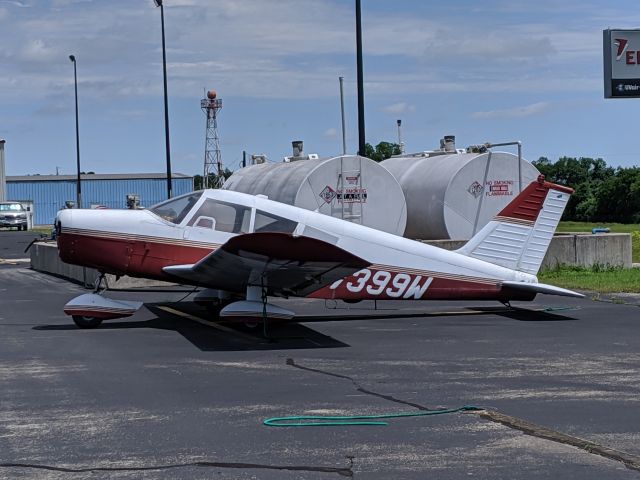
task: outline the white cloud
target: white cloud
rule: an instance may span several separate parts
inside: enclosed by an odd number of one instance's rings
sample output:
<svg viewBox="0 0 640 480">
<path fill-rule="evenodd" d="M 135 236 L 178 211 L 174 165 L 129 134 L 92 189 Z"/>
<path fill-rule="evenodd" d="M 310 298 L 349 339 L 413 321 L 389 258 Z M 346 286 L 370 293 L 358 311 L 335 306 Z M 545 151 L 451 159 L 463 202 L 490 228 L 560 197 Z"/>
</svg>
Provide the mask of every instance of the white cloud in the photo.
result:
<svg viewBox="0 0 640 480">
<path fill-rule="evenodd" d="M 336 128 L 330 128 L 326 130 L 325 130 L 323 134 L 325 137 L 330 138 L 335 138 L 337 137 L 339 132 L 338 131 Z"/>
<path fill-rule="evenodd" d="M 11 5 L 22 8 L 28 8 L 31 6 L 17 0 L 2 0 L 2 3 L 6 4 Z"/>
<path fill-rule="evenodd" d="M 19 55 L 22 61 L 37 63 L 50 63 L 57 57 L 63 55 L 58 49 L 53 47 L 40 39 L 32 39 L 22 48 Z"/>
<path fill-rule="evenodd" d="M 400 114 L 413 113 L 416 109 L 414 105 L 409 104 L 406 102 L 399 102 L 387 106 L 381 109 L 383 112 L 391 114 Z"/>
<path fill-rule="evenodd" d="M 340 74 L 353 83 L 355 47 L 352 4 L 344 1 L 290 0 L 219 0 L 213 9 L 209 0 L 171 0 L 165 11 L 170 96 L 198 96 L 204 86 L 219 89 L 222 95 L 269 98 L 319 98 L 336 96 L 336 76 Z M 412 95 L 435 92 L 556 91 L 583 91 L 601 88 L 584 70 L 588 64 L 600 68 L 601 43 L 598 30 L 582 28 L 569 29 L 565 22 L 496 24 L 489 26 L 473 17 L 461 17 L 453 22 L 412 12 L 410 3 L 406 9 L 380 15 L 367 13 L 363 19 L 367 95 Z M 78 56 L 78 81 L 97 99 L 158 94 L 161 83 L 160 13 L 150 0 L 97 2 L 82 0 L 52 0 L 52 7 L 41 1 L 31 8 L 15 8 L 16 1 L 0 0 L 0 13 L 8 8 L 13 19 L 4 30 L 0 57 L 6 60 L 3 75 L 17 80 L 13 91 L 0 92 L 0 99 L 22 95 L 39 96 L 69 89 L 68 53 Z M 410 113 L 416 107 L 401 101 L 382 110 L 390 114 Z M 393 57 L 393 68 L 386 67 L 386 57 Z M 509 7 L 498 2 L 494 9 Z M 548 1 L 541 8 L 550 8 Z"/>
<path fill-rule="evenodd" d="M 509 109 L 485 111 L 481 112 L 476 112 L 472 114 L 472 118 L 481 119 L 510 118 L 516 118 L 527 117 L 547 112 L 553 105 L 549 102 L 539 102 L 530 105 L 511 108 Z"/>
</svg>

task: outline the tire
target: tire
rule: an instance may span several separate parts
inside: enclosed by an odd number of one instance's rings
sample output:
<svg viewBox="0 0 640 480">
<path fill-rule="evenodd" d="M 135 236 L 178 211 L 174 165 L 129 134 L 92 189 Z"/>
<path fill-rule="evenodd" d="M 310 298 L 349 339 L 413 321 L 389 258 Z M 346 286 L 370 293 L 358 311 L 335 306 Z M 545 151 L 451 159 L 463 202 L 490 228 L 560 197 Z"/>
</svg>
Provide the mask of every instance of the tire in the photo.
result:
<svg viewBox="0 0 640 480">
<path fill-rule="evenodd" d="M 94 317 L 75 315 L 73 315 L 72 318 L 74 322 L 79 328 L 86 329 L 90 329 L 98 327 L 102 323 L 102 319 Z"/>
<path fill-rule="evenodd" d="M 222 303 L 216 302 L 206 302 L 205 307 L 208 313 L 212 316 L 216 318 L 219 317 L 220 312 L 224 306 L 220 304 Z"/>
<path fill-rule="evenodd" d="M 251 320 L 247 320 L 242 323 L 242 327 L 245 329 L 250 331 L 255 330 L 260 326 L 262 326 L 263 321 L 259 320 L 255 320 L 255 321 Z"/>
</svg>

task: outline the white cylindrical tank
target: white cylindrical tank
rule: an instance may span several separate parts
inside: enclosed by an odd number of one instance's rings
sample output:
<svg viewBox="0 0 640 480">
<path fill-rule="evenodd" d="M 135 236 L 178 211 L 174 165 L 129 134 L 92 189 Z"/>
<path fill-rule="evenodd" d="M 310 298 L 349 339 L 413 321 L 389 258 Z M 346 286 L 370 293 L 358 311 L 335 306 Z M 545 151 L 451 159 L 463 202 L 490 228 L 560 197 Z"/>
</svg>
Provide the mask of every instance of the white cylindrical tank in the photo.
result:
<svg viewBox="0 0 640 480">
<path fill-rule="evenodd" d="M 401 236 L 405 229 L 407 213 L 404 195 L 398 181 L 384 168 L 373 160 L 355 155 L 346 155 L 327 159 L 310 159 L 279 163 L 268 163 L 249 166 L 236 171 L 225 183 L 222 188 L 256 195 L 262 194 L 273 200 L 311 210 Z"/>
<path fill-rule="evenodd" d="M 521 160 L 519 169 L 517 156 L 503 152 L 494 152 L 490 150 L 483 153 L 465 153 L 439 154 L 431 156 L 411 156 L 390 158 L 382 162 L 382 166 L 388 169 L 399 182 L 404 193 L 407 205 L 407 225 L 403 236 L 415 239 L 447 239 L 468 240 L 485 225 L 517 195 L 521 188 L 518 178 L 522 177 L 522 189 L 537 178 L 540 172 L 527 161 Z"/>
</svg>

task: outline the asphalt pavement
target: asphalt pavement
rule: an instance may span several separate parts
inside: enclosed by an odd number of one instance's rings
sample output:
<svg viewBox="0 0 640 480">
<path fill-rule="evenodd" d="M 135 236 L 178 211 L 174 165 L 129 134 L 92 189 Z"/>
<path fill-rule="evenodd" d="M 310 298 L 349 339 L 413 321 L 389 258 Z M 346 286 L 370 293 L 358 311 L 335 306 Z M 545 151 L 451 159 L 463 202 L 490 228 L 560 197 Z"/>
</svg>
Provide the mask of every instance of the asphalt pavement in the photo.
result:
<svg viewBox="0 0 640 480">
<path fill-rule="evenodd" d="M 302 299 L 273 301 L 299 313 L 296 322 L 253 329 L 213 321 L 205 309 L 189 302 L 191 289 L 175 288 L 150 292 L 110 292 L 111 297 L 144 300 L 147 306 L 129 319 L 108 321 L 96 330 L 79 330 L 62 311 L 63 304 L 85 290 L 69 281 L 32 271 L 22 260 L 30 232 L 0 232 L 0 466 L 0 478 L 299 479 L 359 478 L 366 479 L 505 479 L 536 478 L 615 479 L 640 478 L 640 350 L 638 305 L 543 296 L 512 309 L 493 302 L 369 302 L 353 305 Z M 486 411 L 389 419 L 387 426 L 269 427 L 261 424 L 266 418 L 294 415 L 379 415 L 457 407 L 476 404 Z"/>
</svg>

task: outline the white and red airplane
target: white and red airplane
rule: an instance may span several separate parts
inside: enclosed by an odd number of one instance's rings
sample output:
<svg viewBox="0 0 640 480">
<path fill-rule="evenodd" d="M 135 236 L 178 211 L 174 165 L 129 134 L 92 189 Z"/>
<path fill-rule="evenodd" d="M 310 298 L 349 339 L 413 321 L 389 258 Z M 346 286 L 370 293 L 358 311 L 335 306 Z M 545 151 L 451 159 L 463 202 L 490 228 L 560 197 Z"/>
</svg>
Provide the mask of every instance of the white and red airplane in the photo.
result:
<svg viewBox="0 0 640 480">
<path fill-rule="evenodd" d="M 224 190 L 204 190 L 176 197 L 144 210 L 61 210 L 56 220 L 59 255 L 63 262 L 94 268 L 103 274 L 159 279 L 204 287 L 207 299 L 214 293 L 222 307 L 220 317 L 244 319 L 292 318 L 295 313 L 267 302 L 267 297 L 300 297 L 343 300 L 353 302 L 365 299 L 420 300 L 495 300 L 505 303 L 515 300 L 531 300 L 539 293 L 581 297 L 579 293 L 538 282 L 536 275 L 573 189 L 546 182 L 542 176 L 526 188 L 463 247 L 456 251 L 449 251 L 300 208 L 272 201 L 265 197 Z M 102 320 L 132 315 L 143 303 L 110 300 L 98 293 L 80 295 L 63 308 L 80 327 L 91 328 L 99 325 Z"/>
</svg>

